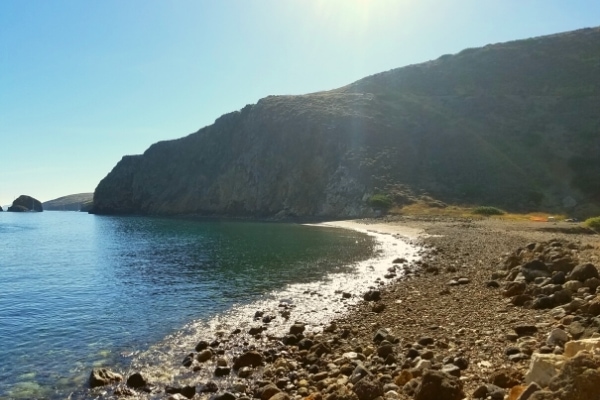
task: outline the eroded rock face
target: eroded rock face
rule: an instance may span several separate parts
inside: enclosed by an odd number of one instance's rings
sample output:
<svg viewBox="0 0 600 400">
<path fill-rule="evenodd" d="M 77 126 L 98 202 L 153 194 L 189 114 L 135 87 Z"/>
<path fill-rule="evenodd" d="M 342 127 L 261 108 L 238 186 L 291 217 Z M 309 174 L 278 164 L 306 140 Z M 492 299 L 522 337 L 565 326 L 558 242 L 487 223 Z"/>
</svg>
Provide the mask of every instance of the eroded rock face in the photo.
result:
<svg viewBox="0 0 600 400">
<path fill-rule="evenodd" d="M 7 211 L 16 212 L 22 212 L 31 211 L 42 212 L 43 208 L 40 201 L 30 196 L 22 195 L 15 199 L 11 207 L 9 207 Z"/>
<path fill-rule="evenodd" d="M 600 28 L 587 31 L 492 46 L 418 65 L 389 71 L 369 77 L 335 90 L 298 96 L 269 96 L 238 111 L 221 116 L 214 123 L 184 138 L 154 144 L 142 155 L 124 157 L 96 188 L 92 212 L 102 214 L 136 213 L 143 214 L 203 214 L 266 217 L 354 217 L 376 215 L 366 200 L 379 190 L 386 192 L 399 205 L 412 201 L 410 192 L 390 190 L 389 186 L 400 185 L 420 189 L 443 201 L 495 204 L 514 209 L 525 209 L 541 205 L 559 208 L 567 193 L 578 206 L 597 198 L 596 187 L 586 179 L 597 171 L 600 157 L 594 144 L 576 136 L 565 139 L 555 132 L 573 131 L 572 121 L 587 120 L 589 126 L 600 123 L 594 96 L 581 96 L 579 104 L 564 94 L 564 87 L 587 88 L 598 73 L 594 64 L 579 61 L 600 51 Z M 555 134 L 532 136 L 531 126 L 539 123 L 535 118 L 542 118 L 545 125 L 553 127 Z M 567 183 L 552 173 L 558 167 L 573 174 Z M 566 67 L 571 71 L 566 82 L 560 80 Z M 543 71 L 535 81 L 527 71 Z M 544 193 L 531 190 L 545 181 Z M 533 270 L 530 279 L 550 272 Z M 555 63 L 555 54 L 560 54 L 566 65 Z M 525 97 L 519 101 L 513 100 L 516 89 Z M 562 157 L 563 153 L 582 155 L 569 160 Z M 514 69 L 515 59 L 528 68 Z M 577 185 L 582 192 L 567 189 L 570 185 Z M 497 121 L 511 121 L 510 129 Z M 554 101 L 540 100 L 539 92 Z M 557 258 L 555 269 L 565 267 Z M 432 199 L 431 205 L 444 205 Z"/>
</svg>

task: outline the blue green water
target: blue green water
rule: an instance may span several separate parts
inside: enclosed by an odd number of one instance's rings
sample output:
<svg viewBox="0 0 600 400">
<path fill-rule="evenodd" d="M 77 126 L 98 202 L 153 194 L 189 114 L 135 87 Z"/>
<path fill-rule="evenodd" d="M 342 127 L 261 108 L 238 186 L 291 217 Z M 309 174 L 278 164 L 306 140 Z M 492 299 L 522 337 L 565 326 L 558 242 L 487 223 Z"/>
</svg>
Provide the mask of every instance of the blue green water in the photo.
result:
<svg viewBox="0 0 600 400">
<path fill-rule="evenodd" d="M 96 216 L 74 212 L 4 213 L 0 214 L 0 398 L 62 398 L 85 387 L 89 371 L 95 366 L 123 367 L 132 362 L 132 354 L 140 353 L 196 321 L 206 321 L 228 311 L 235 305 L 253 303 L 265 295 L 290 285 L 321 281 L 327 274 L 346 271 L 353 265 L 372 256 L 376 245 L 374 238 L 354 231 L 289 224 L 170 219 L 165 218 Z"/>
</svg>

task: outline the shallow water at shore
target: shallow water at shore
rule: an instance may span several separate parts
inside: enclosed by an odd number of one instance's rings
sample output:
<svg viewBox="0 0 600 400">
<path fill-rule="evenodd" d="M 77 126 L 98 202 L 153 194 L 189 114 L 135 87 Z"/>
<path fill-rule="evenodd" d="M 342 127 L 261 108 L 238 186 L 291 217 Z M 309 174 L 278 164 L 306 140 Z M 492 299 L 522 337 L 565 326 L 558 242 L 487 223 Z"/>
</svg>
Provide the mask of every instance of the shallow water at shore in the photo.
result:
<svg viewBox="0 0 600 400">
<path fill-rule="evenodd" d="M 234 375 L 216 380 L 213 375 L 214 360 L 206 363 L 201 370 L 192 372 L 182 365 L 183 358 L 192 351 L 199 340 L 217 340 L 226 345 L 219 347 L 223 352 L 222 357 L 230 362 L 248 345 L 269 349 L 269 342 L 285 335 L 294 322 L 306 323 L 307 332 L 319 333 L 337 317 L 344 313 L 361 300 L 364 293 L 370 289 L 380 287 L 391 281 L 384 278 L 394 264 L 395 258 L 405 258 L 407 267 L 419 258 L 419 248 L 409 242 L 416 237 L 416 231 L 407 231 L 405 235 L 380 233 L 352 224 L 332 224 L 314 225 L 323 229 L 338 228 L 353 229 L 372 238 L 376 244 L 372 257 L 345 268 L 329 272 L 321 279 L 311 282 L 291 283 L 280 289 L 269 291 L 256 300 L 246 304 L 236 304 L 225 312 L 208 319 L 197 320 L 135 357 L 132 363 L 132 371 L 143 371 L 150 381 L 157 383 L 181 385 L 196 385 L 212 381 L 223 389 L 236 380 Z M 247 333 L 250 328 L 262 325 L 266 328 L 260 337 L 253 337 Z M 255 316 L 258 311 L 261 315 L 276 317 L 266 325 Z M 401 277 L 402 268 L 394 268 L 395 272 Z M 289 312 L 289 317 L 284 319 L 283 312 Z M 242 330 L 239 334 L 230 334 L 235 330 Z"/>
<path fill-rule="evenodd" d="M 182 355 L 193 349 L 196 339 L 235 327 L 250 326 L 255 311 L 259 309 L 277 316 L 271 325 L 273 334 L 286 327 L 278 313 L 281 299 L 289 299 L 292 320 L 310 319 L 312 329 L 317 329 L 358 299 L 358 295 L 390 266 L 386 255 L 412 254 L 411 248 L 400 250 L 401 241 L 389 235 L 391 251 L 381 246 L 374 261 L 363 263 L 373 255 L 379 239 L 359 232 L 323 227 L 278 224 L 125 217 L 99 217 L 80 213 L 48 212 L 28 215 L 3 213 L 0 217 L 0 238 L 5 245 L 0 260 L 0 342 L 0 398 L 64 398 L 71 392 L 82 397 L 90 368 L 107 365 L 126 374 L 129 369 L 148 367 L 167 381 L 178 372 Z M 342 302 L 336 290 L 352 292 L 353 298 Z"/>
</svg>

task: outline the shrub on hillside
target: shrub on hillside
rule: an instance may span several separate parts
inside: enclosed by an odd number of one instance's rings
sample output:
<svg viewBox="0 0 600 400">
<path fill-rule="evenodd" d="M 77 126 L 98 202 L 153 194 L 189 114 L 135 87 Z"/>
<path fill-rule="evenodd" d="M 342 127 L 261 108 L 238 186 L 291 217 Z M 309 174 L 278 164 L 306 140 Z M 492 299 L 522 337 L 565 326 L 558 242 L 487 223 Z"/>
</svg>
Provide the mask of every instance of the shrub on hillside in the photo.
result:
<svg viewBox="0 0 600 400">
<path fill-rule="evenodd" d="M 496 215 L 502 215 L 506 213 L 502 210 L 495 207 L 487 206 L 480 206 L 475 208 L 472 212 L 474 214 L 489 216 Z"/>
<path fill-rule="evenodd" d="M 383 194 L 374 194 L 367 201 L 370 206 L 377 209 L 386 210 L 392 207 L 393 203 L 392 199 L 388 196 Z"/>
<path fill-rule="evenodd" d="M 594 217 L 590 218 L 585 221 L 585 225 L 594 230 L 600 232 L 600 216 L 596 217 Z"/>
</svg>

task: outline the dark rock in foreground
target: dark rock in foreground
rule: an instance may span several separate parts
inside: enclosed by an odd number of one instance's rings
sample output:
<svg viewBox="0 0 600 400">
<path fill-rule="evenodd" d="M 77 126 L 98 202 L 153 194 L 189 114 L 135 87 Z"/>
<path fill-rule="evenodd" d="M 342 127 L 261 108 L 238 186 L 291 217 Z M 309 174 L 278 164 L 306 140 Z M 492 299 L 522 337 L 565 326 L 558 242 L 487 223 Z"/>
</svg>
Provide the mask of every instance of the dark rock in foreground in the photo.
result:
<svg viewBox="0 0 600 400">
<path fill-rule="evenodd" d="M 16 199 L 14 200 L 13 205 L 9 207 L 7 211 L 14 212 L 25 212 L 29 211 L 42 212 L 43 210 L 42 203 L 38 200 L 30 196 L 25 195 L 21 195 Z"/>
</svg>

